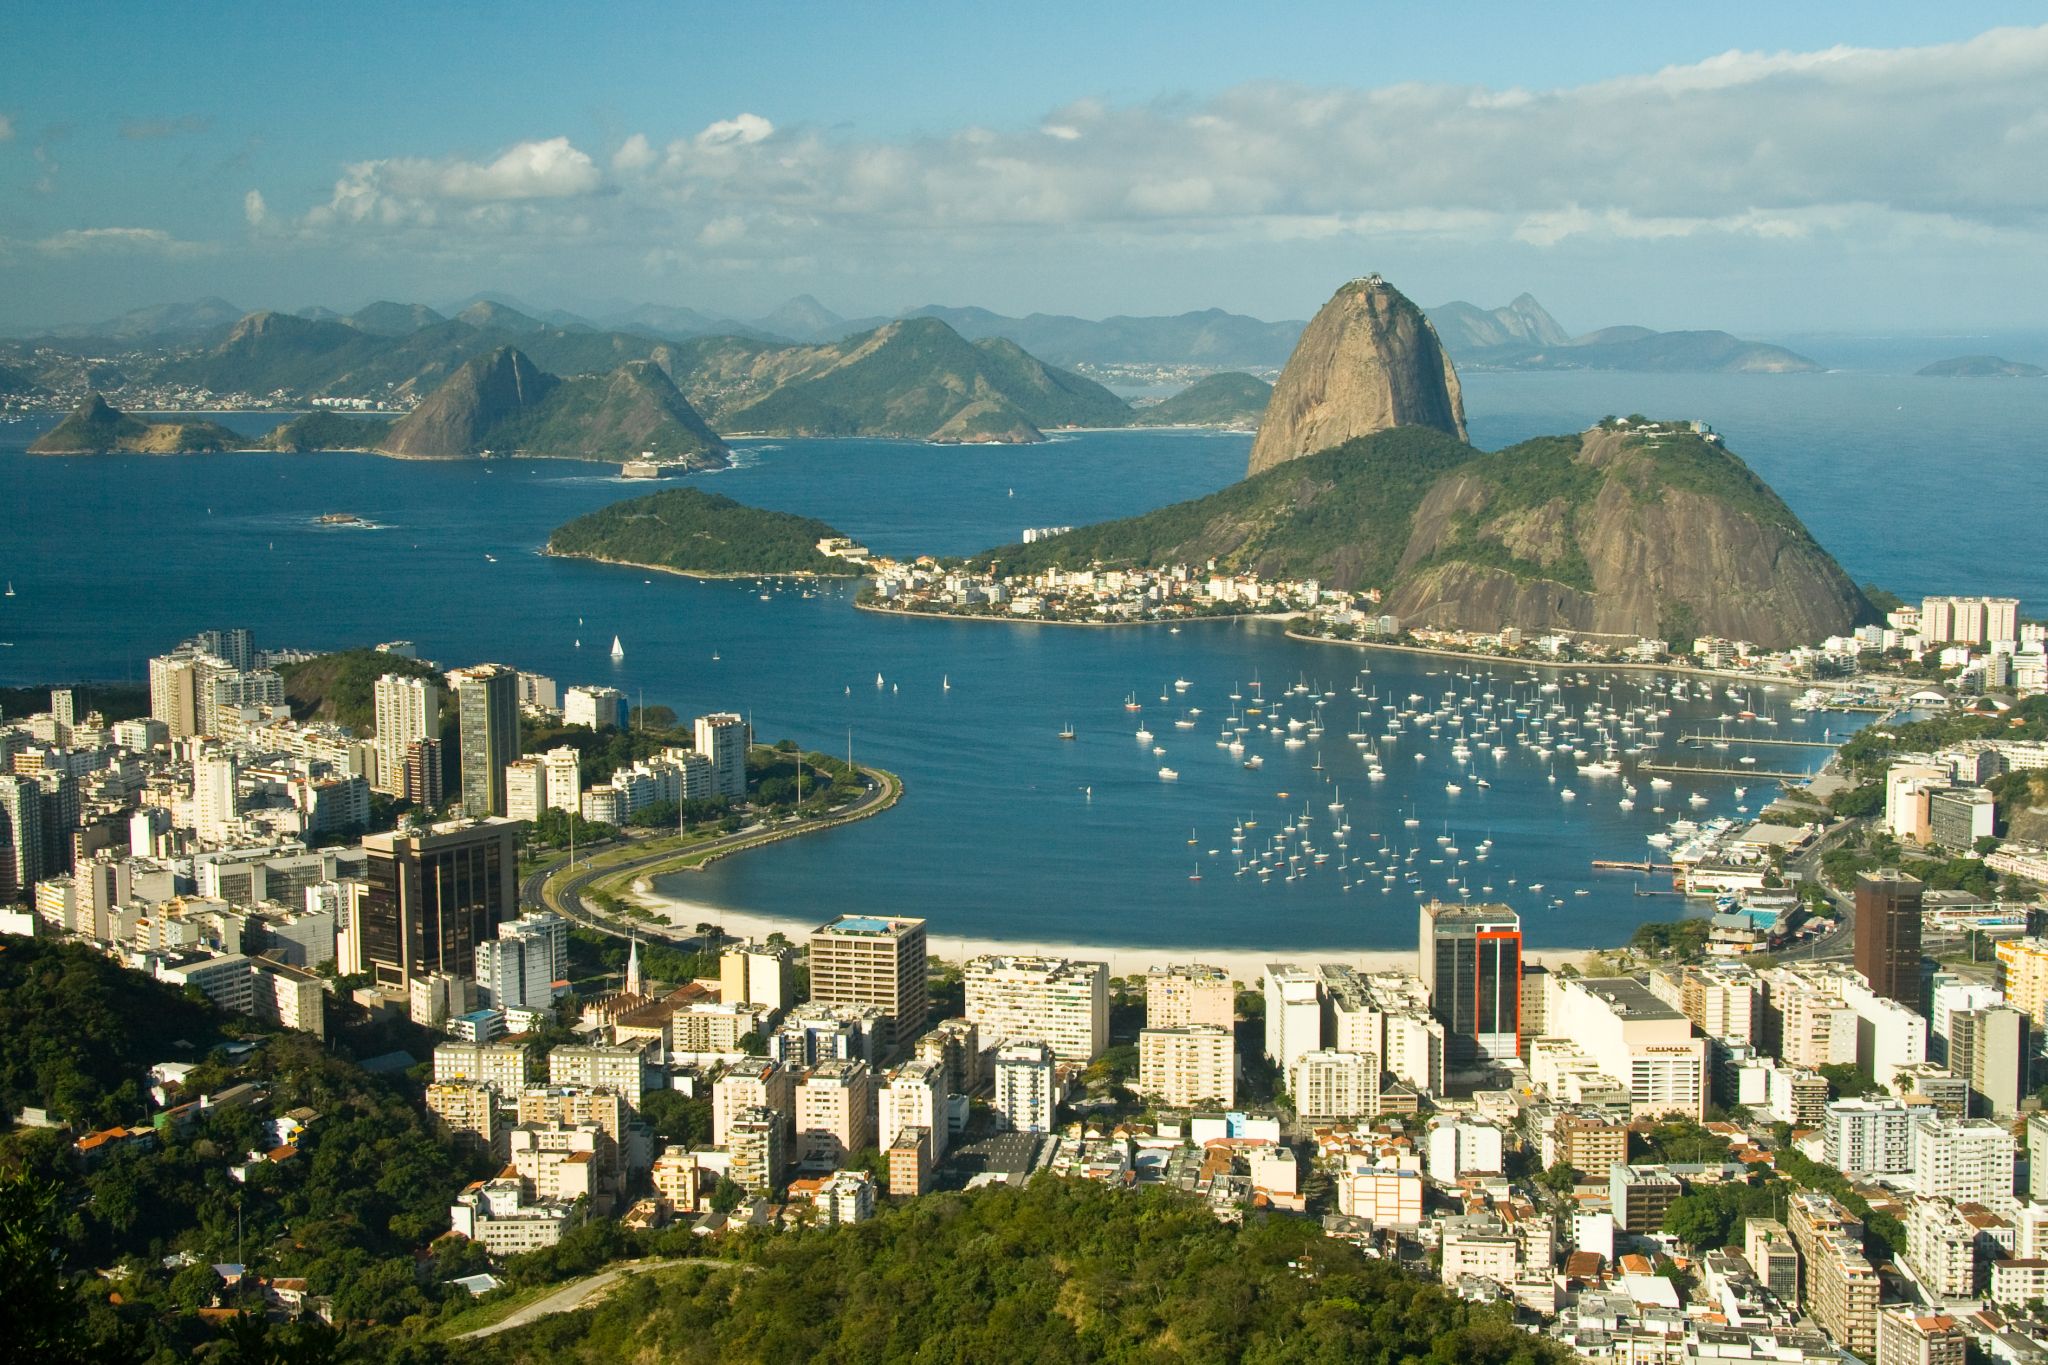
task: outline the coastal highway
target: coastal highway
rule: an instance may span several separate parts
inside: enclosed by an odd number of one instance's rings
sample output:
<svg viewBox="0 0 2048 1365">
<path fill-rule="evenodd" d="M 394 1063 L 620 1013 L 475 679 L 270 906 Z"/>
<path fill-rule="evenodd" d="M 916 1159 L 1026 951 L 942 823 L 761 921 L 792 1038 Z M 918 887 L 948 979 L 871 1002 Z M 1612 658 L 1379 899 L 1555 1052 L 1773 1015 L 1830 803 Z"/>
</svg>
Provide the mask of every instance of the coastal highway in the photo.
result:
<svg viewBox="0 0 2048 1365">
<path fill-rule="evenodd" d="M 712 857 L 789 837 L 796 837 L 868 817 L 888 807 L 901 795 L 901 782 L 894 775 L 878 769 L 861 768 L 868 782 L 860 798 L 823 820 L 768 825 L 756 823 L 685 850 L 671 849 L 589 868 L 580 848 L 577 868 L 553 887 L 547 883 L 567 865 L 567 854 L 531 871 L 520 883 L 521 906 L 553 910 L 580 925 L 623 938 L 636 934 L 651 940 L 681 943 L 693 940 L 694 934 L 655 924 L 633 923 L 630 933 L 617 922 L 594 913 L 584 902 L 584 895 L 595 881 L 677 860 L 681 856 L 696 858 Z M 590 846 L 594 849 L 619 847 L 620 840 Z"/>
</svg>

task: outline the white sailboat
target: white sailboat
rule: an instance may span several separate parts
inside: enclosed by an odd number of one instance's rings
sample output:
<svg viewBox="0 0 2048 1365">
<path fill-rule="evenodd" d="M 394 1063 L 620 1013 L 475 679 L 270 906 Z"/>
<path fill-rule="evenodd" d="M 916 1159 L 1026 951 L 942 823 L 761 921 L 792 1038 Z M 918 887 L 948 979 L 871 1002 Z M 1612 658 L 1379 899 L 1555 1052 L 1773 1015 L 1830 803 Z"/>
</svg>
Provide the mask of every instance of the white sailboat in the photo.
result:
<svg viewBox="0 0 2048 1365">
<path fill-rule="evenodd" d="M 625 652 L 620 637 L 615 635 L 611 650 L 611 657 L 615 660 L 619 660 L 623 659 Z"/>
</svg>

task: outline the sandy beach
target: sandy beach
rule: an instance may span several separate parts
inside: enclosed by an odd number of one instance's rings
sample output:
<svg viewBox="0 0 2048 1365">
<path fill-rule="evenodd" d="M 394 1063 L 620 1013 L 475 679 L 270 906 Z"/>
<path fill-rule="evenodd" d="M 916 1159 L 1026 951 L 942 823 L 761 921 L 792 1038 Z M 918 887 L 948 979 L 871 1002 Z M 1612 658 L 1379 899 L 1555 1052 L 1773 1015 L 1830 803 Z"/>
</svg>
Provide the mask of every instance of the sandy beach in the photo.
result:
<svg viewBox="0 0 2048 1365">
<path fill-rule="evenodd" d="M 942 922 L 927 921 L 929 956 L 958 963 L 985 954 L 1024 954 L 1107 962 L 1113 976 L 1141 975 L 1152 967 L 1181 963 L 1198 963 L 1224 968 L 1234 980 L 1249 985 L 1263 978 L 1268 963 L 1343 963 L 1364 971 L 1415 970 L 1415 950 L 1344 951 L 1336 949 L 1268 950 L 1240 947 L 1175 948 L 1084 944 L 947 935 Z M 777 931 L 799 944 L 821 921 L 773 917 L 713 906 L 654 893 L 646 879 L 635 880 L 631 898 L 685 930 L 705 922 L 718 924 L 729 937 L 760 940 Z M 1526 952 L 1525 962 L 1553 967 L 1582 961 L 1591 949 L 1546 949 Z"/>
</svg>

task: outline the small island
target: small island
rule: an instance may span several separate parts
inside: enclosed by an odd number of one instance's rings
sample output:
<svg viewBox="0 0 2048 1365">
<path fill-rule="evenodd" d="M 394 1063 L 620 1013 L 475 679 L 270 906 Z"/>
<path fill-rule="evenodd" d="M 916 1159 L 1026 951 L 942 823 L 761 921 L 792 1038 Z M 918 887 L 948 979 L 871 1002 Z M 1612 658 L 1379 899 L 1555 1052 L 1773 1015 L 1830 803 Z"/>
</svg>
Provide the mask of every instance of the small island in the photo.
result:
<svg viewBox="0 0 2048 1365">
<path fill-rule="evenodd" d="M 307 413 L 280 425 L 264 436 L 260 444 L 263 449 L 292 453 L 319 452 L 371 452 L 386 437 L 392 425 L 391 419 L 351 417 L 323 409 Z"/>
<path fill-rule="evenodd" d="M 828 524 L 815 519 L 750 507 L 718 494 L 687 486 L 622 501 L 570 521 L 553 532 L 545 550 L 549 554 L 700 577 L 766 576 L 853 577 L 860 575 L 867 553 Z"/>
<path fill-rule="evenodd" d="M 1932 363 L 1916 372 L 1921 377 L 1960 378 L 2039 378 L 2048 373 L 2043 367 L 1988 355 L 1971 355 L 1946 359 Z"/>
<path fill-rule="evenodd" d="M 1132 424 L 1139 426 L 1201 426 L 1250 429 L 1258 424 L 1271 397 L 1272 385 L 1252 375 L 1239 372 L 1223 372 L 1207 375 L 1159 403 L 1139 410 Z"/>
<path fill-rule="evenodd" d="M 97 391 L 93 391 L 62 422 L 27 447 L 28 453 L 38 455 L 62 455 L 130 453 L 159 455 L 220 452 L 248 448 L 249 439 L 221 425 L 206 421 L 148 422 L 113 409 Z"/>
</svg>

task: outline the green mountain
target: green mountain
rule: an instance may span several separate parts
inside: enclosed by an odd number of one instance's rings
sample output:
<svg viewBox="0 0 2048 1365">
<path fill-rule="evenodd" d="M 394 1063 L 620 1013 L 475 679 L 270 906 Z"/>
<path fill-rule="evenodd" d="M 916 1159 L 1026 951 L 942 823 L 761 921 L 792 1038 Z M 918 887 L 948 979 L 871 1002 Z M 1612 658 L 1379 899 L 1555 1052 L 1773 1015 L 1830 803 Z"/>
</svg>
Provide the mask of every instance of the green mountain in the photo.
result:
<svg viewBox="0 0 2048 1365">
<path fill-rule="evenodd" d="M 348 416 L 326 409 L 308 413 L 282 424 L 266 434 L 258 444 L 263 449 L 298 453 L 320 451 L 372 451 L 386 438 L 393 424 L 392 419 Z"/>
<path fill-rule="evenodd" d="M 1262 418 L 1274 386 L 1249 374 L 1226 372 L 1206 376 L 1158 404 L 1138 410 L 1132 424 L 1142 426 L 1205 426 L 1244 427 L 1256 425 Z"/>
<path fill-rule="evenodd" d="M 557 528 L 548 542 L 548 553 L 702 575 L 799 573 L 849 576 L 857 571 L 846 561 L 822 555 L 816 543 L 842 534 L 822 521 L 750 507 L 718 494 L 686 486 L 608 505 Z"/>
<path fill-rule="evenodd" d="M 1932 363 L 1916 372 L 1919 376 L 1951 378 L 2039 378 L 2048 372 L 2041 367 L 2021 362 L 2014 362 L 1997 356 L 1973 355 L 1942 360 Z"/>
<path fill-rule="evenodd" d="M 216 452 L 249 448 L 250 439 L 215 423 L 204 421 L 148 422 L 123 414 L 109 406 L 97 391 L 93 391 L 60 424 L 28 446 L 28 453 L 61 455 L 111 453 L 175 454 Z"/>
<path fill-rule="evenodd" d="M 1607 423 L 1581 434 L 1541 438 L 1488 454 L 1431 429 L 1401 426 L 1280 464 L 1207 497 L 1038 542 L 988 552 L 1008 573 L 1093 563 L 1157 566 L 1207 562 L 1269 576 L 1316 577 L 1331 587 L 1383 589 L 1383 608 L 1406 624 L 1489 631 L 1508 626 L 1622 637 L 1717 635 L 1779 648 L 1840 634 L 1874 614 L 1858 589 L 1769 487 L 1714 438 L 1681 425 Z"/>
<path fill-rule="evenodd" d="M 1177 364 L 1232 368 L 1275 367 L 1284 362 L 1305 326 L 1301 321 L 1268 322 L 1214 308 L 1172 316 L 1114 316 L 1099 320 L 1035 313 L 1025 317 L 1004 316 L 982 308 L 930 306 L 916 309 L 907 316 L 938 318 L 969 339 L 1006 338 L 1056 365 Z"/>
<path fill-rule="evenodd" d="M 698 468 L 723 467 L 727 449 L 658 366 L 643 360 L 626 364 L 608 374 L 560 378 L 539 368 L 520 350 L 504 347 L 469 361 L 392 428 L 376 448 L 382 453 L 410 458 L 459 458 L 490 452 L 606 459 L 627 459 L 645 451 Z"/>
<path fill-rule="evenodd" d="M 1036 441 L 1047 426 L 1128 425 L 1130 408 L 1101 385 L 1039 361 L 1012 342 L 996 338 L 972 343 L 936 319 L 907 319 L 825 346 L 781 346 L 728 336 L 680 343 L 671 350 L 671 366 L 685 390 L 723 429 L 786 435 L 887 437 L 947 441 Z"/>
<path fill-rule="evenodd" d="M 446 320 L 440 313 L 424 305 L 377 301 L 342 319 L 360 331 L 386 336 L 403 336 Z"/>
</svg>

